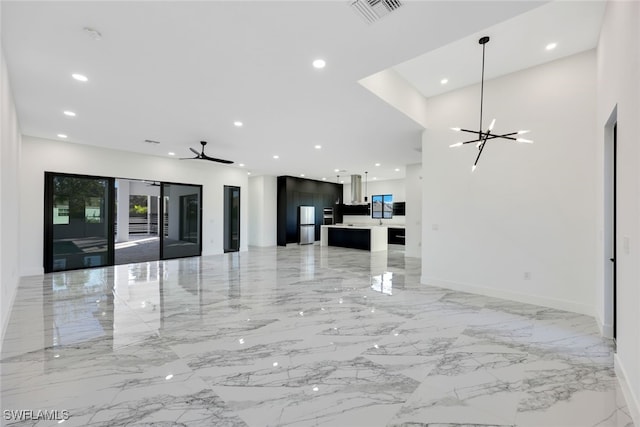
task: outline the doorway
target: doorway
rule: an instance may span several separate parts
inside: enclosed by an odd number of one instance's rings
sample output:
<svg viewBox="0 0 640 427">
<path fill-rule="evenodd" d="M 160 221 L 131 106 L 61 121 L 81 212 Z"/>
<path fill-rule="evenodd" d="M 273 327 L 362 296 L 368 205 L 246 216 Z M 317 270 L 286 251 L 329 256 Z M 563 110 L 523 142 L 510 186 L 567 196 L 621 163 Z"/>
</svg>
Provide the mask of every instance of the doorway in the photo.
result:
<svg viewBox="0 0 640 427">
<path fill-rule="evenodd" d="M 605 235 L 604 248 L 605 252 L 604 269 L 604 315 L 605 335 L 613 338 L 615 350 L 616 344 L 618 323 L 617 314 L 617 206 L 617 167 L 618 153 L 617 120 L 617 109 L 614 110 L 605 127 L 604 179 L 605 199 L 604 225 Z"/>
<path fill-rule="evenodd" d="M 237 252 L 240 248 L 240 187 L 234 186 L 224 186 L 224 252 Z"/>
<path fill-rule="evenodd" d="M 158 218 L 160 187 L 160 183 L 153 181 L 121 179 L 115 179 L 116 190 L 115 227 L 115 243 L 114 264 L 117 265 L 151 261 L 157 261 L 160 257 L 160 242 Z"/>
<path fill-rule="evenodd" d="M 114 265 L 114 219 L 113 214 L 114 178 L 45 172 L 44 235 L 44 244 L 43 265 L 45 273 L 68 270 Z"/>
<path fill-rule="evenodd" d="M 160 259 L 167 259 L 200 255 L 202 248 L 202 185 L 195 185 L 168 183 L 162 182 L 160 188 L 160 217 L 162 217 L 160 239 Z"/>
</svg>

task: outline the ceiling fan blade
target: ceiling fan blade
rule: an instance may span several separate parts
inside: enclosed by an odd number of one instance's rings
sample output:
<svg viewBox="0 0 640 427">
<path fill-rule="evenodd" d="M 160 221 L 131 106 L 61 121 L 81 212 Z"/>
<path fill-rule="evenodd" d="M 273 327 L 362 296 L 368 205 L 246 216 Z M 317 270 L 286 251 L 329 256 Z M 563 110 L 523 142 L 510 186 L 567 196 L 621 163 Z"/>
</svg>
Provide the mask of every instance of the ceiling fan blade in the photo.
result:
<svg viewBox="0 0 640 427">
<path fill-rule="evenodd" d="M 194 157 L 186 158 L 179 158 L 179 160 L 187 160 L 200 159 L 200 157 L 198 156 Z"/>
<path fill-rule="evenodd" d="M 229 160 L 214 158 L 203 154 L 200 158 L 206 160 L 217 162 L 225 164 L 233 164 L 234 162 Z"/>
<path fill-rule="evenodd" d="M 189 148 L 196 156 L 192 158 L 182 158 L 179 160 L 192 159 L 198 159 L 212 161 L 225 164 L 232 164 L 235 162 L 228 160 L 215 158 L 207 156 L 204 152 L 204 149 L 207 143 L 206 141 L 199 141 L 202 146 L 202 151 L 200 152 L 193 148 Z"/>
</svg>

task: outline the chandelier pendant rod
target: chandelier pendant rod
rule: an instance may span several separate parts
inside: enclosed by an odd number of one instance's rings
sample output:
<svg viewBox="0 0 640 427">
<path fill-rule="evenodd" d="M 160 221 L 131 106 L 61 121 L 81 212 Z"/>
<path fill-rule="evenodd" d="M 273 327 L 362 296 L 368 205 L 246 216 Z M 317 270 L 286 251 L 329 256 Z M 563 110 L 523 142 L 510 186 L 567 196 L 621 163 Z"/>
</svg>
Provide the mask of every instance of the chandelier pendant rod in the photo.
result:
<svg viewBox="0 0 640 427">
<path fill-rule="evenodd" d="M 479 135 L 479 141 L 481 140 L 481 136 L 483 121 L 483 102 L 484 82 L 485 60 L 485 50 L 486 44 L 489 40 L 489 37 L 484 37 L 480 39 L 479 43 L 482 44 L 482 60 L 481 83 L 481 95 L 480 112 Z"/>
</svg>

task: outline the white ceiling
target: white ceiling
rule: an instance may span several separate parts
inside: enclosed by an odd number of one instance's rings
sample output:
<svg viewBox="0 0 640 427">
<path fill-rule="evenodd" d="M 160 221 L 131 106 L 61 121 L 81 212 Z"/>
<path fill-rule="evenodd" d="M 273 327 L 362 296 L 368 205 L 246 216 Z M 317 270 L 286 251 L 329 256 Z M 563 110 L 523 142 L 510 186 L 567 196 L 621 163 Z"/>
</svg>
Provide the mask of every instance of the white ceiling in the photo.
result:
<svg viewBox="0 0 640 427">
<path fill-rule="evenodd" d="M 446 45 L 392 67 L 396 71 L 416 89 L 426 97 L 430 97 L 479 82 L 481 75 L 482 47 L 478 42 L 481 37 L 490 36 L 490 42 L 486 44 L 485 67 L 485 79 L 491 79 L 591 49 L 596 47 L 606 3 L 602 1 L 554 1 Z M 554 50 L 546 50 L 546 46 L 551 43 L 558 43 Z M 443 85 L 439 82 L 446 77 L 449 83 Z"/>
<path fill-rule="evenodd" d="M 603 7 L 601 2 L 572 1 L 550 6 L 542 2 L 514 1 L 411 1 L 373 25 L 366 24 L 350 7 L 348 1 L 263 1 L 62 2 L 2 1 L 2 42 L 23 134 L 56 140 L 59 133 L 68 134 L 68 141 L 168 157 L 169 150 L 181 157 L 190 157 L 189 147 L 199 148 L 199 140 L 209 141 L 206 152 L 212 156 L 242 163 L 252 174 L 289 175 L 336 181 L 336 167 L 342 176 L 369 171 L 369 178 L 390 179 L 404 177 L 404 165 L 420 162 L 420 126 L 356 83 L 362 78 L 392 67 L 427 96 L 478 82 L 481 53 L 477 43 L 478 34 L 493 36 L 487 47 L 487 74 L 493 77 L 594 47 L 598 36 Z M 96 42 L 83 29 L 88 26 L 101 32 L 103 38 Z M 328 61 L 325 70 L 315 70 L 310 63 L 320 57 Z M 551 39 L 560 44 L 551 55 L 542 48 Z M 83 73 L 90 79 L 85 84 L 71 79 L 71 73 Z M 451 81 L 444 89 L 438 82 L 444 75 Z M 78 116 L 69 119 L 62 111 L 73 110 Z M 238 129 L 232 123 L 240 119 L 245 125 Z M 148 144 L 145 139 L 157 140 L 161 144 Z"/>
</svg>

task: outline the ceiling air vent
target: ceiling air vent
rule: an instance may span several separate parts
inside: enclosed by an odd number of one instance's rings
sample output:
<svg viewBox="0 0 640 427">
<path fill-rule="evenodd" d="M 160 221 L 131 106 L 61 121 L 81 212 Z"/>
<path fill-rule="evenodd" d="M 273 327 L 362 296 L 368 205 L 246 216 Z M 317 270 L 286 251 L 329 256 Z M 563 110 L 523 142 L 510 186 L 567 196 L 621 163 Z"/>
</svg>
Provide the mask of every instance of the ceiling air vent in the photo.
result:
<svg viewBox="0 0 640 427">
<path fill-rule="evenodd" d="M 369 24 L 374 23 L 386 15 L 402 6 L 402 3 L 398 0 L 356 0 L 351 3 L 351 7 Z"/>
</svg>

